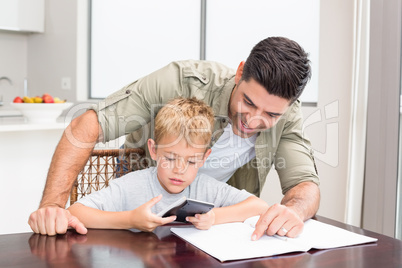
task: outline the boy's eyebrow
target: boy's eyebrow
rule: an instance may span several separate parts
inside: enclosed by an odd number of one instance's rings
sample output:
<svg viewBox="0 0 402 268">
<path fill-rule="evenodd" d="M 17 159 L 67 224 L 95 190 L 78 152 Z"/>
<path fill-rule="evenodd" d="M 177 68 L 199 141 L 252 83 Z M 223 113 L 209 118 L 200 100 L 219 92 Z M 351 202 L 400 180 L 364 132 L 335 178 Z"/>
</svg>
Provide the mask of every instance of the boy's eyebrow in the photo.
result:
<svg viewBox="0 0 402 268">
<path fill-rule="evenodd" d="M 200 155 L 204 155 L 200 153 L 196 153 L 195 155 L 187 156 L 187 157 L 191 158 L 195 158 L 199 156 Z M 177 155 L 177 157 L 181 157 L 181 156 L 173 152 L 167 151 L 165 152 L 169 154 L 170 154 L 176 157 Z"/>
<path fill-rule="evenodd" d="M 244 93 L 243 94 L 244 97 L 252 106 L 257 107 L 251 99 Z M 282 116 L 284 114 L 280 113 L 269 112 L 266 111 L 264 112 L 270 115 L 278 116 Z"/>
<path fill-rule="evenodd" d="M 165 151 L 165 153 L 171 155 L 175 156 L 179 156 L 179 155 L 173 152 L 167 151 Z"/>
</svg>

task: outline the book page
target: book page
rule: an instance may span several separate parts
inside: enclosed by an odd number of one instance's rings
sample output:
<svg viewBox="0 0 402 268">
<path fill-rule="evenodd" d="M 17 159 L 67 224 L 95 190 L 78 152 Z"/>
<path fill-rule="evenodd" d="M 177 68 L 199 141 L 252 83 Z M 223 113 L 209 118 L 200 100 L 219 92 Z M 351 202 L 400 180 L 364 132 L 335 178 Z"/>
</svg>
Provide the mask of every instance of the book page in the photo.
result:
<svg viewBox="0 0 402 268">
<path fill-rule="evenodd" d="M 360 244 L 368 243 L 377 241 L 378 239 L 362 235 L 352 232 L 346 230 L 332 225 L 327 224 L 311 219 L 305 222 L 303 233 L 299 237 L 295 238 L 296 242 L 305 244 L 309 243 L 312 248 L 319 249 L 324 249 L 341 247 Z"/>
<path fill-rule="evenodd" d="M 257 241 L 252 241 L 251 236 L 254 230 L 258 217 L 253 217 L 243 222 L 222 224 L 213 226 L 208 230 L 199 230 L 192 226 L 187 228 L 172 228 L 171 231 L 180 237 L 207 253 L 221 261 L 246 259 L 259 257 L 263 257 L 293 252 L 305 252 L 313 248 L 320 249 L 326 249 L 367 243 L 377 241 L 377 239 L 361 235 L 330 225 L 313 220 L 309 220 L 305 222 L 303 233 L 296 238 L 290 238 L 264 235 Z"/>
<path fill-rule="evenodd" d="M 258 257 L 275 255 L 290 252 L 307 251 L 311 248 L 301 245 L 288 243 L 287 239 L 281 239 L 276 237 L 264 236 L 259 241 L 252 241 L 251 236 L 254 230 L 251 226 L 240 222 L 236 223 L 229 223 L 212 226 L 209 230 L 199 230 L 194 227 L 184 228 L 171 228 L 171 231 L 180 237 L 207 253 L 221 261 L 246 259 Z"/>
<path fill-rule="evenodd" d="M 377 241 L 378 239 L 373 238 L 348 231 L 344 229 L 328 224 L 324 223 L 312 219 L 308 219 L 304 224 L 304 228 L 302 234 L 295 238 L 287 238 L 290 242 L 299 244 L 308 245 L 312 248 L 319 249 L 323 249 L 340 247 L 352 245 L 368 243 Z M 256 216 L 248 218 L 243 222 L 253 227 L 254 228 L 260 216 Z"/>
</svg>

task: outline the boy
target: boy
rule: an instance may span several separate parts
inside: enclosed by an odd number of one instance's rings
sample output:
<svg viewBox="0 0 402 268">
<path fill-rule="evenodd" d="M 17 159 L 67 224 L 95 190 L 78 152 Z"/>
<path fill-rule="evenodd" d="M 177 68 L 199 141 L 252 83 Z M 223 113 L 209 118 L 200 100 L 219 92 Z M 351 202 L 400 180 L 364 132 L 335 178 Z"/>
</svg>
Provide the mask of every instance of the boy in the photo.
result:
<svg viewBox="0 0 402 268">
<path fill-rule="evenodd" d="M 159 111 L 155 119 L 154 139 L 148 139 L 148 146 L 151 158 L 156 161 L 157 166 L 133 172 L 113 181 L 108 187 L 83 198 L 69 208 L 70 213 L 79 219 L 87 228 L 102 228 L 125 229 L 133 228 L 143 231 L 151 231 L 161 225 L 175 221 L 176 215 L 164 218 L 154 215 L 165 207 L 179 199 L 184 195 L 189 198 L 215 203 L 215 208 L 205 214 L 198 214 L 193 217 L 187 217 L 187 221 L 191 222 L 197 229 L 208 229 L 213 225 L 227 222 L 242 221 L 252 216 L 262 214 L 267 210 L 268 206 L 264 201 L 243 190 L 239 190 L 204 174 L 197 174 L 198 170 L 204 163 L 211 152 L 209 148 L 214 120 L 213 110 L 203 102 L 194 98 L 189 99 L 179 98 L 170 102 Z"/>
</svg>

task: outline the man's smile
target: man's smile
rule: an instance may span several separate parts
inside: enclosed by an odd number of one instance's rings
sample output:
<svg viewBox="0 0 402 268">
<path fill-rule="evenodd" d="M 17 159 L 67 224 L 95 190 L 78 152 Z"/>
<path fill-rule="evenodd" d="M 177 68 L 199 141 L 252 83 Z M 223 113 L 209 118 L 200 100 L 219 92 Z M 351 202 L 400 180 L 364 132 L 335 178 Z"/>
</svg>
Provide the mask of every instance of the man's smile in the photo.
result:
<svg viewBox="0 0 402 268">
<path fill-rule="evenodd" d="M 241 132 L 248 134 L 249 134 L 255 131 L 255 129 L 251 128 L 250 129 L 246 123 L 245 123 L 240 119 L 239 118 L 240 124 L 240 128 Z"/>
</svg>

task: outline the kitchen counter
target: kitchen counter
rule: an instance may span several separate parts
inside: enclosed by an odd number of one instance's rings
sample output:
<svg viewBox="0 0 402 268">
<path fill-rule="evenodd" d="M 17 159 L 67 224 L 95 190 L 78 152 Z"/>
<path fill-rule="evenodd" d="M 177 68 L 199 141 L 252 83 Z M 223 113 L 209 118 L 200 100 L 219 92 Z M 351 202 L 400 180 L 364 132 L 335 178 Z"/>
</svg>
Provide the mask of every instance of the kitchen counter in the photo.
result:
<svg viewBox="0 0 402 268">
<path fill-rule="evenodd" d="M 56 122 L 52 123 L 29 123 L 24 117 L 20 116 L 8 116 L 6 117 L 0 117 L 0 132 L 21 131 L 44 130 L 63 130 L 68 126 L 69 122 L 64 120 L 61 116 Z"/>
<path fill-rule="evenodd" d="M 9 105 L 0 106 L 0 132 L 24 131 L 41 130 L 63 130 L 70 124 L 71 118 L 67 119 L 66 110 L 55 122 L 47 123 L 30 123 L 27 119 L 23 117 L 20 111 L 14 108 Z M 89 105 L 85 105 L 83 111 Z"/>
<path fill-rule="evenodd" d="M 22 116 L 21 112 L 20 111 L 15 109 L 16 108 L 11 107 L 11 105 L 0 105 L 0 118 L 5 117 L 18 117 Z"/>
<path fill-rule="evenodd" d="M 1 150 L 0 159 L 0 182 L 2 186 L 0 189 L 0 203 L 5 205 L 0 206 L 0 214 L 5 219 L 14 219 L 0 222 L 0 234 L 11 233 L 26 232 L 31 231 L 27 223 L 30 213 L 37 209 L 39 204 L 46 180 L 47 174 L 54 151 L 62 135 L 66 125 L 62 122 L 51 123 L 47 124 L 35 124 L 26 122 L 23 117 L 2 117 L 0 120 L 0 146 Z"/>
<path fill-rule="evenodd" d="M 69 124 L 72 119 L 67 114 L 63 114 L 53 123 L 30 123 L 16 110 L 12 111 L 12 107 L 2 106 L 0 110 L 0 182 L 2 186 L 0 189 L 0 203 L 5 205 L 0 207 L 0 215 L 6 219 L 12 219 L 12 221 L 0 221 L 0 234 L 28 232 L 32 230 L 27 223 L 30 214 L 37 209 L 40 201 L 45 184 L 48 170 L 56 147 L 62 136 L 65 129 Z M 120 138 L 105 144 L 101 143 L 97 145 L 97 148 L 118 148 L 124 143 L 124 136 Z M 74 110 L 77 117 L 80 112 L 86 111 L 87 104 L 80 104 L 80 106 Z"/>
<path fill-rule="evenodd" d="M 62 114 L 55 122 L 47 123 L 30 123 L 27 119 L 23 117 L 20 111 L 6 105 L 0 107 L 0 146 L 2 154 L 0 156 L 0 182 L 2 186 L 0 189 L 0 202 L 5 205 L 0 207 L 0 215 L 6 219 L 14 219 L 11 221 L 4 221 L 0 222 L 0 234 L 24 232 L 30 231 L 30 227 L 27 223 L 30 213 L 37 209 L 40 202 L 52 156 L 65 128 L 68 126 L 70 120 L 66 120 Z"/>
</svg>

